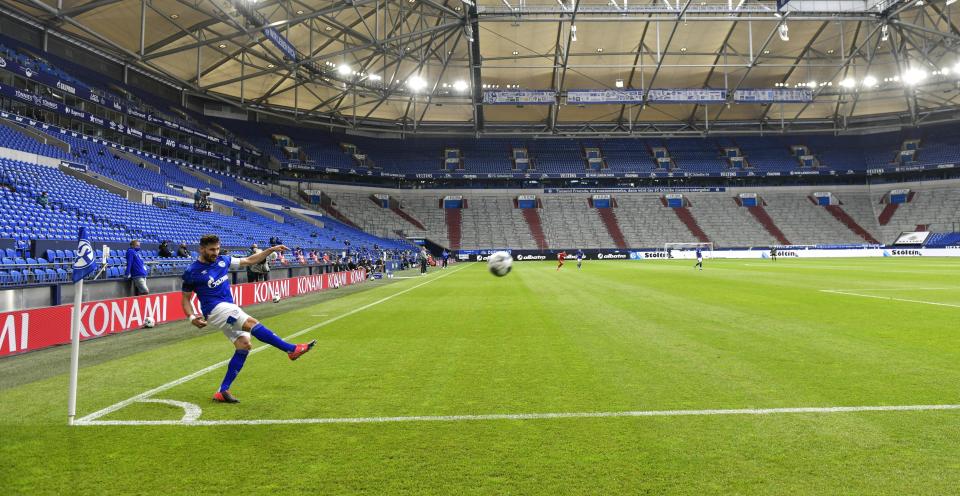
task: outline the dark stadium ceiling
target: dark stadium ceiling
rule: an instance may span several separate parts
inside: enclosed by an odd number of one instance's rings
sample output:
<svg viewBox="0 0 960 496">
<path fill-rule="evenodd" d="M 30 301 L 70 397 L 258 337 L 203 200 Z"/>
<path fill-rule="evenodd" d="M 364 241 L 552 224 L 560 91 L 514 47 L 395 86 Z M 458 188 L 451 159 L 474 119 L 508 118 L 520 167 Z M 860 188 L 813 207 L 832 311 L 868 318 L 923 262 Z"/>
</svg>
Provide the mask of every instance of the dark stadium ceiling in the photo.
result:
<svg viewBox="0 0 960 496">
<path fill-rule="evenodd" d="M 960 118 L 960 4 L 952 0 L 791 0 L 778 11 L 777 1 L 723 0 L 347 0 L 0 0 L 2 11 L 93 46 L 131 64 L 163 74 L 188 91 L 269 114 L 349 129 L 393 132 L 507 134 L 585 134 L 590 135 L 850 130 L 941 122 Z M 815 101 L 804 104 L 725 104 L 565 105 L 478 105 L 484 88 L 511 89 L 609 89 L 624 88 L 713 88 L 733 91 L 740 88 L 811 87 Z M 272 30 L 288 40 L 297 54 L 293 59 L 268 38 Z"/>
</svg>

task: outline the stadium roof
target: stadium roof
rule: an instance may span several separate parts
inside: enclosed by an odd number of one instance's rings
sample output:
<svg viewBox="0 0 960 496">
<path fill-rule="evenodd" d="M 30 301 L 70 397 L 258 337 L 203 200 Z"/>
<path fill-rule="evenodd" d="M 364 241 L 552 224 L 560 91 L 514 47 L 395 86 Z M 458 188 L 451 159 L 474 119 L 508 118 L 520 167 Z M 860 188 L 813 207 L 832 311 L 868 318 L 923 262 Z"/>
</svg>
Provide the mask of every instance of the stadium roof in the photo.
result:
<svg viewBox="0 0 960 496">
<path fill-rule="evenodd" d="M 93 46 L 131 64 L 159 73 L 186 90 L 269 114 L 349 129 L 391 132 L 590 135 L 806 131 L 884 128 L 958 119 L 960 68 L 960 5 L 951 0 L 799 0 L 785 1 L 705 0 L 347 0 L 3 0 L 2 11 Z M 678 88 L 727 89 L 725 103 L 567 105 L 564 95 L 574 89 L 623 89 Z M 807 103 L 735 103 L 730 96 L 739 88 L 811 88 L 814 101 Z M 559 95 L 552 105 L 482 105 L 484 89 L 555 90 Z"/>
</svg>

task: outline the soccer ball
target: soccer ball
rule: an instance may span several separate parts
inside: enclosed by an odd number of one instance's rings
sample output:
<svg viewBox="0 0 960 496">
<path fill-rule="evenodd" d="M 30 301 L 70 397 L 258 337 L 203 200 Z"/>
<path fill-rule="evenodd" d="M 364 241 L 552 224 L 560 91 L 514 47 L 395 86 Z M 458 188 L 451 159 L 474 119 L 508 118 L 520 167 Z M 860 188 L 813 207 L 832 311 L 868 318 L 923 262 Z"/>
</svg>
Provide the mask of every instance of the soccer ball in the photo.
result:
<svg viewBox="0 0 960 496">
<path fill-rule="evenodd" d="M 280 294 L 275 292 L 272 296 L 272 300 L 275 304 L 276 303 L 280 302 L 281 298 Z"/>
<path fill-rule="evenodd" d="M 508 252 L 500 251 L 501 252 L 496 252 L 489 256 L 487 260 L 489 272 L 498 277 L 502 277 L 508 274 L 512 268 L 512 257 Z"/>
<path fill-rule="evenodd" d="M 143 319 L 143 327 L 148 328 L 153 328 L 156 324 L 154 319 L 153 318 L 148 316 Z"/>
</svg>

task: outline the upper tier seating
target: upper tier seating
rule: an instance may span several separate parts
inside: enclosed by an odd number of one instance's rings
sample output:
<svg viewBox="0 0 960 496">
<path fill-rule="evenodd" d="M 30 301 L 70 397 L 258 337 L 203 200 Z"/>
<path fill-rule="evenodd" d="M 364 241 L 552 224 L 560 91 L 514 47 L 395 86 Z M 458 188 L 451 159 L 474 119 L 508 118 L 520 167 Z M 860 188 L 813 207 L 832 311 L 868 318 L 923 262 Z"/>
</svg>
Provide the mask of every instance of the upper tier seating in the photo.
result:
<svg viewBox="0 0 960 496">
<path fill-rule="evenodd" d="M 793 145 L 806 145 L 818 160 L 820 169 L 845 172 L 892 166 L 905 134 L 897 133 L 863 136 L 752 136 L 693 138 L 526 139 L 520 138 L 430 138 L 416 137 L 404 139 L 374 138 L 338 135 L 323 131 L 281 128 L 275 132 L 290 136 L 298 146 L 306 150 L 314 167 L 355 167 L 352 158 L 337 145 L 341 141 L 353 143 L 385 172 L 403 174 L 436 173 L 441 170 L 443 149 L 452 147 L 461 151 L 465 173 L 514 173 L 510 152 L 513 147 L 526 148 L 537 173 L 581 173 L 585 171 L 583 148 L 600 148 L 608 168 L 603 172 L 648 174 L 658 169 L 651 151 L 653 147 L 667 147 L 677 172 L 715 174 L 727 171 L 731 166 L 723 155 L 723 147 L 739 147 L 751 170 L 760 173 L 774 172 L 787 174 L 800 168 L 799 160 L 791 151 Z M 955 141 L 955 131 L 932 128 L 924 131 L 914 164 L 931 165 L 960 162 L 960 144 Z M 263 135 L 262 127 L 244 123 L 222 122 L 226 126 L 246 135 L 250 141 L 269 144 L 269 137 Z M 287 159 L 278 147 L 273 155 L 282 162 Z"/>
</svg>

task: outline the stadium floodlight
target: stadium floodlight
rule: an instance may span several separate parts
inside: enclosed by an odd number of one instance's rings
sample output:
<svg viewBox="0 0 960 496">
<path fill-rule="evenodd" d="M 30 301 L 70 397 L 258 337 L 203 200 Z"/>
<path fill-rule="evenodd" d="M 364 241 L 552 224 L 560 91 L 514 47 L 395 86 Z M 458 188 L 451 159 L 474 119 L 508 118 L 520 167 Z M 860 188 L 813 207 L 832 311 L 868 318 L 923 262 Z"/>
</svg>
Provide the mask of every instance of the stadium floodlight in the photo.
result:
<svg viewBox="0 0 960 496">
<path fill-rule="evenodd" d="M 617 79 L 615 82 L 615 87 L 618 88 L 622 88 L 624 87 L 624 83 L 623 79 Z"/>
<path fill-rule="evenodd" d="M 785 42 L 789 41 L 789 29 L 787 23 L 783 22 L 778 29 L 779 36 L 781 40 Z"/>
<path fill-rule="evenodd" d="M 960 62 L 958 62 L 953 68 L 953 72 L 958 75 L 960 75 Z"/>
<path fill-rule="evenodd" d="M 909 85 L 913 85 L 917 84 L 921 82 L 928 76 L 925 70 L 914 68 L 909 68 L 903 75 L 903 80 L 905 84 Z"/>
<path fill-rule="evenodd" d="M 881 28 L 881 41 L 886 41 L 890 38 L 889 37 L 888 25 L 884 24 Z"/>
<path fill-rule="evenodd" d="M 459 92 L 462 92 L 467 90 L 469 86 L 467 82 L 463 80 L 458 80 L 453 83 L 453 89 Z"/>
<path fill-rule="evenodd" d="M 571 26 L 570 30 L 571 34 L 571 41 L 577 41 L 577 34 L 576 36 L 577 31 L 577 27 L 575 24 Z"/>
<path fill-rule="evenodd" d="M 852 88 L 856 86 L 856 83 L 854 79 L 850 78 L 846 78 L 842 80 L 841 80 L 839 84 L 841 87 L 846 88 Z"/>
<path fill-rule="evenodd" d="M 945 4 L 946 5 L 948 6 L 951 5 L 957 1 L 958 0 L 947 0 Z"/>
<path fill-rule="evenodd" d="M 338 73 L 342 76 L 347 76 L 351 74 L 352 70 L 349 65 L 345 64 L 340 64 L 337 68 Z"/>
<path fill-rule="evenodd" d="M 407 84 L 410 89 L 414 91 L 419 91 L 423 89 L 427 86 L 427 82 L 423 78 L 419 76 L 413 76 L 407 80 Z"/>
<path fill-rule="evenodd" d="M 367 76 L 369 80 L 374 81 L 378 81 L 382 79 L 380 75 L 376 74 L 370 74 Z"/>
<path fill-rule="evenodd" d="M 868 75 L 864 78 L 862 82 L 862 86 L 868 88 L 872 88 L 876 87 L 878 83 L 877 79 L 873 76 Z"/>
</svg>

